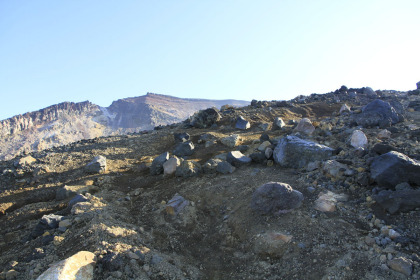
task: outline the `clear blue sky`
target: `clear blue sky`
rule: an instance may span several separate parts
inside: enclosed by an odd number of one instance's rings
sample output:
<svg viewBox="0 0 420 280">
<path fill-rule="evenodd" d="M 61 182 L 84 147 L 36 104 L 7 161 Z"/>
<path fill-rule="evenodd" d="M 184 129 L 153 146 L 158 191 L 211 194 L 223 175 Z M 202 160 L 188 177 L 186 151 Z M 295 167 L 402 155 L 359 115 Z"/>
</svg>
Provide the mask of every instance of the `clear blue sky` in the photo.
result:
<svg viewBox="0 0 420 280">
<path fill-rule="evenodd" d="M 406 90 L 415 89 L 415 83 L 420 81 L 420 1 L 356 0 L 259 0 L 136 0 L 88 1 L 0 0 L 0 119 L 35 110 L 64 101 L 89 101 L 102 106 L 109 106 L 113 100 L 140 95 L 150 92 L 192 98 L 259 100 L 290 99 L 300 94 L 323 93 L 338 89 L 342 84 L 352 87 L 370 86 L 374 89 L 387 89 Z"/>
</svg>

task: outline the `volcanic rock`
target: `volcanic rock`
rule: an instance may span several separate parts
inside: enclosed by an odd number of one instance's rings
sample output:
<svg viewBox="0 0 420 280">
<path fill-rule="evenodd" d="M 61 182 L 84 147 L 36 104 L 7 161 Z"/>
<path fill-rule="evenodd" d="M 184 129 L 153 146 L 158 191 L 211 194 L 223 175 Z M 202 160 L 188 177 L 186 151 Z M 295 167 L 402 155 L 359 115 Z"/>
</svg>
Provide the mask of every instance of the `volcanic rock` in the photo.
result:
<svg viewBox="0 0 420 280">
<path fill-rule="evenodd" d="M 220 161 L 217 166 L 216 171 L 223 174 L 230 174 L 234 172 L 235 171 L 235 167 L 230 164 L 229 162 L 225 161 Z"/>
<path fill-rule="evenodd" d="M 194 144 L 190 141 L 186 141 L 188 142 L 179 143 L 176 147 L 173 152 L 173 154 L 179 157 L 189 156 L 193 154 L 194 150 Z"/>
<path fill-rule="evenodd" d="M 239 135 L 235 134 L 227 137 L 225 137 L 220 140 L 223 145 L 227 146 L 232 148 L 238 145 L 239 143 L 239 139 L 240 139 Z"/>
<path fill-rule="evenodd" d="M 420 207 L 420 190 L 408 189 L 398 190 L 393 191 L 389 190 L 384 190 L 373 196 L 373 198 L 383 209 L 387 210 L 390 214 L 394 214 L 400 212 L 405 212 L 413 210 Z"/>
<path fill-rule="evenodd" d="M 358 148 L 366 148 L 368 144 L 368 140 L 365 134 L 360 130 L 354 130 L 350 138 L 350 145 L 357 149 Z"/>
<path fill-rule="evenodd" d="M 180 166 L 176 169 L 175 174 L 178 177 L 184 177 L 184 178 L 196 176 L 202 171 L 200 164 L 194 161 L 186 160 L 182 162 Z"/>
<path fill-rule="evenodd" d="M 241 116 L 239 116 L 236 121 L 236 123 L 235 128 L 243 130 L 249 129 L 250 127 L 250 122 L 246 120 L 246 119 Z"/>
<path fill-rule="evenodd" d="M 334 150 L 328 147 L 314 142 L 301 139 L 295 136 L 286 136 L 280 140 L 275 149 L 273 153 L 274 159 L 276 163 L 283 167 L 301 168 L 306 166 L 310 162 L 318 160 L 321 161 L 327 159 L 332 156 Z"/>
<path fill-rule="evenodd" d="M 294 130 L 294 131 L 299 132 L 301 132 L 308 135 L 313 133 L 315 129 L 315 128 L 312 123 L 308 118 L 302 118 L 299 123 L 295 129 Z"/>
<path fill-rule="evenodd" d="M 191 125 L 197 128 L 205 128 L 210 127 L 214 124 L 221 119 L 221 117 L 219 113 L 219 110 L 215 108 L 209 108 L 205 110 L 201 110 L 193 115 L 190 119 L 190 121 Z"/>
<path fill-rule="evenodd" d="M 165 152 L 154 159 L 151 165 L 150 169 L 150 173 L 153 175 L 157 175 L 163 173 L 164 169 L 163 170 L 163 165 L 169 158 L 169 153 L 167 152 Z"/>
<path fill-rule="evenodd" d="M 382 187 L 389 188 L 394 188 L 398 184 L 404 182 L 411 183 L 415 185 L 420 186 L 420 163 L 399 152 L 392 151 L 377 157 L 373 160 L 370 166 L 371 178 Z"/>
<path fill-rule="evenodd" d="M 281 129 L 286 126 L 286 125 L 282 118 L 278 117 L 277 116 L 274 120 L 273 125 L 273 129 Z"/>
<path fill-rule="evenodd" d="M 383 101 L 379 99 L 376 99 L 368 104 L 364 107 L 361 114 L 355 116 L 355 120 L 357 124 L 366 127 L 370 127 L 379 126 L 384 128 L 390 126 L 399 122 L 399 118 L 397 113 L 395 109 L 387 102 Z"/>
<path fill-rule="evenodd" d="M 265 214 L 270 214 L 283 213 L 299 207 L 302 203 L 303 199 L 303 195 L 300 191 L 295 190 L 289 185 L 285 183 L 275 182 L 270 182 L 261 186 L 255 190 L 252 196 L 251 204 L 251 208 L 260 213 Z"/>
<path fill-rule="evenodd" d="M 251 162 L 251 158 L 244 155 L 239 151 L 232 151 L 231 153 L 230 151 L 227 155 L 226 161 L 236 167 L 239 167 L 243 165 L 247 164 Z"/>
</svg>

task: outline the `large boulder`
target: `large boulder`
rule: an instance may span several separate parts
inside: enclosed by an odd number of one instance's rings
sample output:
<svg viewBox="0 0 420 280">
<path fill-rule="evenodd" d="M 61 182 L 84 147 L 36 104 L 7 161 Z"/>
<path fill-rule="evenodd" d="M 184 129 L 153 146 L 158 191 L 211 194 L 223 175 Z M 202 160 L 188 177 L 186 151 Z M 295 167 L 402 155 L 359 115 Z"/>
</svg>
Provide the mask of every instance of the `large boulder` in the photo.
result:
<svg viewBox="0 0 420 280">
<path fill-rule="evenodd" d="M 368 104 L 364 107 L 361 114 L 355 115 L 355 120 L 357 124 L 366 127 L 370 127 L 379 126 L 385 128 L 397 123 L 400 121 L 399 117 L 395 109 L 387 102 L 383 101 L 379 99 L 376 99 Z"/>
<path fill-rule="evenodd" d="M 301 139 L 295 136 L 287 136 L 280 139 L 273 153 L 273 156 L 276 163 L 283 167 L 301 168 L 306 166 L 310 162 L 317 161 L 322 161 L 327 159 L 332 156 L 334 150 L 328 147 L 314 142 Z"/>
<path fill-rule="evenodd" d="M 376 202 L 379 205 L 385 210 L 392 214 L 399 212 L 407 212 L 415 209 L 420 207 L 420 190 L 408 189 L 404 189 L 402 190 L 398 190 L 394 191 L 388 190 L 384 190 L 373 196 L 373 198 Z"/>
<path fill-rule="evenodd" d="M 371 178 L 382 187 L 389 188 L 394 188 L 397 184 L 405 182 L 419 186 L 420 186 L 420 163 L 416 160 L 412 159 L 405 155 L 398 152 L 392 151 L 377 157 L 371 162 L 370 168 Z"/>
<path fill-rule="evenodd" d="M 209 109 L 201 110 L 193 115 L 190 119 L 190 124 L 195 127 L 198 128 L 206 128 L 211 126 L 221 119 L 221 116 L 218 109 L 216 108 L 207 108 Z"/>
<path fill-rule="evenodd" d="M 156 175 L 160 174 L 164 172 L 163 164 L 169 159 L 169 153 L 167 152 L 165 152 L 154 159 L 151 165 L 150 170 L 151 175 Z"/>
<path fill-rule="evenodd" d="M 105 172 L 107 168 L 106 159 L 104 156 L 98 155 L 100 156 L 95 157 L 92 161 L 85 166 L 85 168 L 86 172 L 91 173 L 103 173 Z"/>
<path fill-rule="evenodd" d="M 251 208 L 258 212 L 262 214 L 275 214 L 287 212 L 299 207 L 302 203 L 303 199 L 303 195 L 300 191 L 295 190 L 289 185 L 285 183 L 275 182 L 269 182 L 259 187 L 253 194 L 251 202 Z"/>
<path fill-rule="evenodd" d="M 88 280 L 93 279 L 95 260 L 95 256 L 93 253 L 86 251 L 81 251 L 66 259 L 52 265 L 43 273 L 36 280 L 62 280 L 71 279 Z"/>
<path fill-rule="evenodd" d="M 171 175 L 175 173 L 176 169 L 181 163 L 180 159 L 175 156 L 173 156 L 163 164 L 164 174 L 165 175 Z"/>
<path fill-rule="evenodd" d="M 193 143 L 190 141 L 186 141 L 188 142 L 183 142 L 178 144 L 173 151 L 173 154 L 179 157 L 189 156 L 193 154 L 195 148 Z"/>
</svg>

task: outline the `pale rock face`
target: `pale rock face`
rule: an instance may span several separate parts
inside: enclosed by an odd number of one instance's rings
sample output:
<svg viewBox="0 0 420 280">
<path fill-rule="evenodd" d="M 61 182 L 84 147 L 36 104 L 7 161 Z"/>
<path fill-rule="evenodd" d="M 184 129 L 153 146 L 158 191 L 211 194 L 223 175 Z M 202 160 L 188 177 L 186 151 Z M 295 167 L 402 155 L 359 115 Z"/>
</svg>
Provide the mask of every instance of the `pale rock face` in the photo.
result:
<svg viewBox="0 0 420 280">
<path fill-rule="evenodd" d="M 355 148 L 366 148 L 368 144 L 368 140 L 365 134 L 360 130 L 355 130 L 352 134 L 350 140 L 350 144 Z"/>
<path fill-rule="evenodd" d="M 165 175 L 171 175 L 175 173 L 176 169 L 181 163 L 179 159 L 179 158 L 175 157 L 172 157 L 163 164 L 164 174 Z"/>
<path fill-rule="evenodd" d="M 315 129 L 311 122 L 308 118 L 302 118 L 297 127 L 295 129 L 296 132 L 300 132 L 310 135 L 308 134 L 312 134 Z"/>
<path fill-rule="evenodd" d="M 348 113 L 352 110 L 350 108 L 347 104 L 343 104 L 341 108 L 340 109 L 339 114 Z"/>
<path fill-rule="evenodd" d="M 226 146 L 231 147 L 233 148 L 239 144 L 239 135 L 235 134 L 221 139 L 221 143 Z"/>
<path fill-rule="evenodd" d="M 342 194 L 337 194 L 330 191 L 325 192 L 327 193 L 320 193 L 320 194 L 318 198 L 315 202 L 315 204 L 314 208 L 319 211 L 324 212 L 334 212 L 336 209 L 336 205 L 338 201 L 347 201 L 348 197 L 346 195 Z"/>
<path fill-rule="evenodd" d="M 95 256 L 93 253 L 86 251 L 80 251 L 74 255 L 64 260 L 54 264 L 46 271 L 39 276 L 36 280 L 64 280 L 71 279 L 84 280 L 88 280 L 93 279 L 94 266 L 95 262 Z"/>
</svg>

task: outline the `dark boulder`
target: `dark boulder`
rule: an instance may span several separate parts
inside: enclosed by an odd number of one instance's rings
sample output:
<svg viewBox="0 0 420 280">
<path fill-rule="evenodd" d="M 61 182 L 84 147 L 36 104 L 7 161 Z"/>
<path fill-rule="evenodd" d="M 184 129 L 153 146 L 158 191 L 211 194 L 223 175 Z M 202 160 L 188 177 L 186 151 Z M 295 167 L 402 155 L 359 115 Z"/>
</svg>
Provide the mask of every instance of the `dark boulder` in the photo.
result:
<svg viewBox="0 0 420 280">
<path fill-rule="evenodd" d="M 226 161 L 221 161 L 223 162 L 218 163 L 216 170 L 218 172 L 224 174 L 230 174 L 234 172 L 235 171 L 235 167 L 231 165 L 231 164 Z"/>
<path fill-rule="evenodd" d="M 190 124 L 194 127 L 199 128 L 205 128 L 210 127 L 214 124 L 221 119 L 221 116 L 218 109 L 214 108 L 207 108 L 209 109 L 201 110 L 193 115 L 190 120 Z"/>
<path fill-rule="evenodd" d="M 400 212 L 407 212 L 415 209 L 420 207 L 420 190 L 408 189 L 404 189 L 402 190 L 398 190 L 394 191 L 388 190 L 384 190 L 373 196 L 373 199 L 383 208 L 390 213 L 393 214 Z"/>
<path fill-rule="evenodd" d="M 334 150 L 326 146 L 313 142 L 301 139 L 295 136 L 286 136 L 279 141 L 273 153 L 273 155 L 275 162 L 284 167 L 301 168 L 306 166 L 310 162 L 318 161 L 322 161 L 327 159 L 333 155 Z"/>
<path fill-rule="evenodd" d="M 374 158 L 370 166 L 371 177 L 379 186 L 387 188 L 393 188 L 400 183 L 407 182 L 415 185 L 420 186 L 420 163 L 399 152 L 392 151 Z"/>
<path fill-rule="evenodd" d="M 174 133 L 174 138 L 175 142 L 180 143 L 185 142 L 189 140 L 190 140 L 190 136 L 189 134 L 184 132 L 185 133 Z"/>
<path fill-rule="evenodd" d="M 173 154 L 179 157 L 189 156 L 193 154 L 194 150 L 194 144 L 190 141 L 186 141 L 188 142 L 179 143 L 173 151 Z"/>
<path fill-rule="evenodd" d="M 153 175 L 157 175 L 163 173 L 164 170 L 163 165 L 169 158 L 169 153 L 167 152 L 165 152 L 154 159 L 151 165 L 150 169 L 150 173 Z"/>
<path fill-rule="evenodd" d="M 379 99 L 376 99 L 368 104 L 364 107 L 361 114 L 355 115 L 355 120 L 357 124 L 366 127 L 370 127 L 379 126 L 385 128 L 397 123 L 401 120 L 400 119 L 395 109 L 387 102 L 383 101 Z"/>
<path fill-rule="evenodd" d="M 285 183 L 275 182 L 269 182 L 259 187 L 253 194 L 251 202 L 251 208 L 258 212 L 262 214 L 274 214 L 286 212 L 299 207 L 302 203 L 304 197 L 302 193 L 294 189 L 289 185 Z"/>
</svg>

